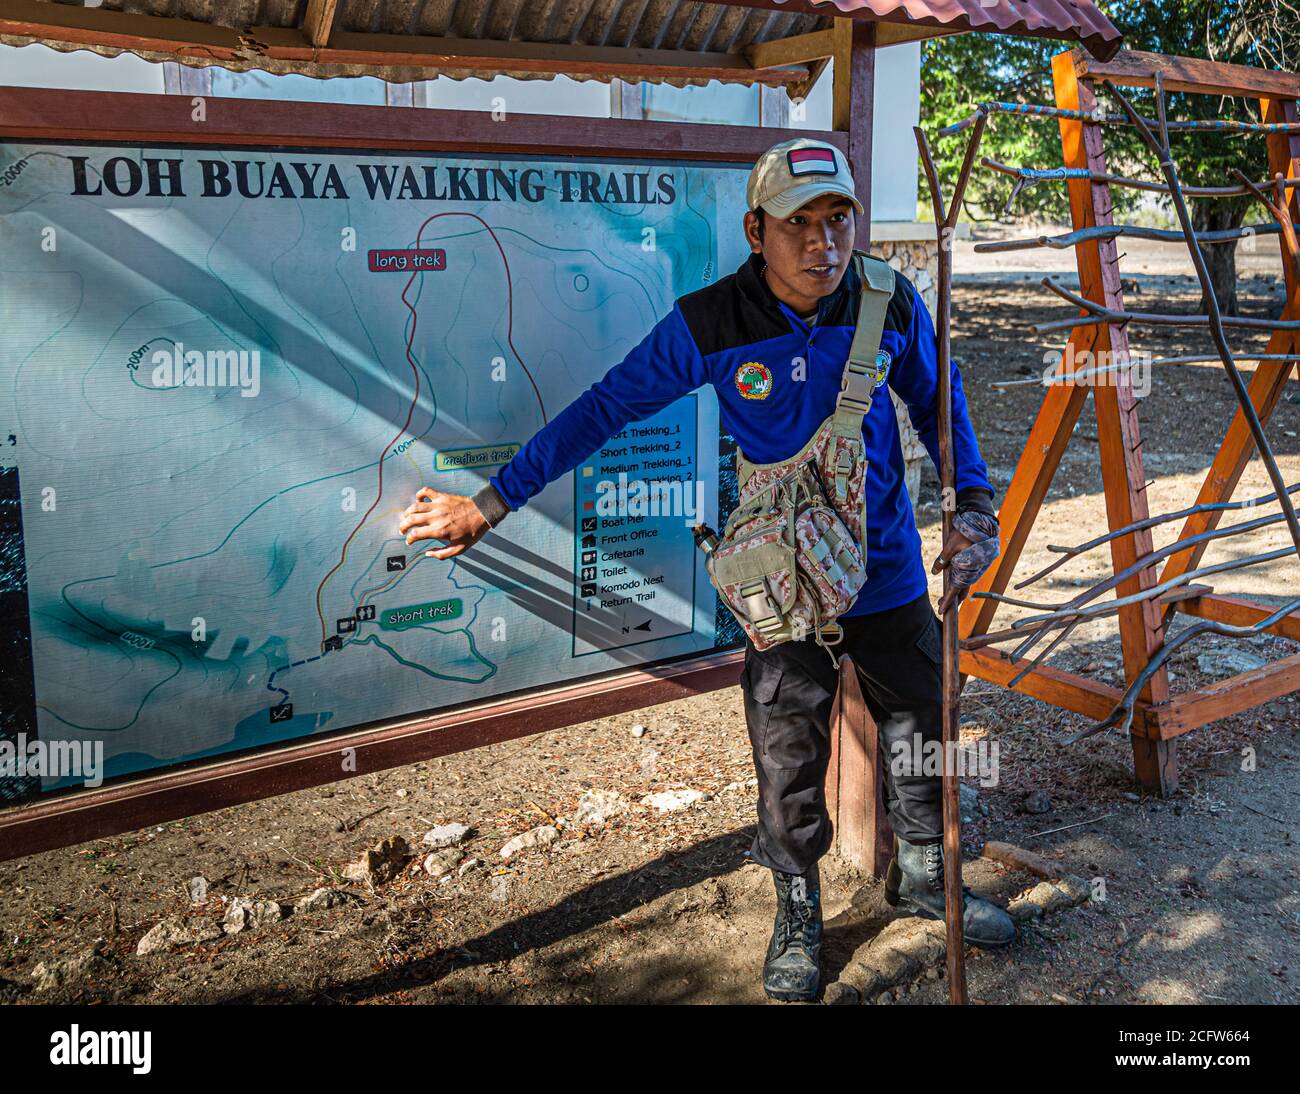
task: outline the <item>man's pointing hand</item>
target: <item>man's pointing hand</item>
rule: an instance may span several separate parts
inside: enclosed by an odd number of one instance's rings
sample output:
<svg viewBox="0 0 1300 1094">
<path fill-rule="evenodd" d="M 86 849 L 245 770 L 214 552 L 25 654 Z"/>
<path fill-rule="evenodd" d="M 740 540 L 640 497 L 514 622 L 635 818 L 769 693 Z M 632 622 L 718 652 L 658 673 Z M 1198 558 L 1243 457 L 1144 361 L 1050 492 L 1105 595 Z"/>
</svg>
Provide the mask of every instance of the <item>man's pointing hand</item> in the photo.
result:
<svg viewBox="0 0 1300 1094">
<path fill-rule="evenodd" d="M 491 528 L 471 498 L 443 493 L 427 487 L 421 487 L 416 496 L 416 501 L 405 510 L 399 524 L 399 532 L 404 535 L 408 546 L 419 540 L 431 539 L 444 541 L 448 546 L 426 551 L 426 556 L 441 559 L 453 558 L 470 548 Z"/>
</svg>

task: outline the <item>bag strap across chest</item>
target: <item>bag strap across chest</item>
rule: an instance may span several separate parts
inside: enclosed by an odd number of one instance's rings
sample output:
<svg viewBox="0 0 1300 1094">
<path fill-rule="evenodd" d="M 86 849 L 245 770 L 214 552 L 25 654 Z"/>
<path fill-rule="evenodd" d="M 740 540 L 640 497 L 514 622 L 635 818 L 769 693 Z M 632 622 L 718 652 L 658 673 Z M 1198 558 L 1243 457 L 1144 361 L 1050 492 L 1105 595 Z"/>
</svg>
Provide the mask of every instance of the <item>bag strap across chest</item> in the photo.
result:
<svg viewBox="0 0 1300 1094">
<path fill-rule="evenodd" d="M 841 377 L 841 387 L 832 413 L 797 454 L 785 463 L 793 466 L 807 461 L 820 433 L 829 425 L 833 436 L 840 436 L 853 441 L 861 448 L 863 418 L 870 409 L 877 387 L 884 381 L 888 367 L 888 360 L 882 360 L 879 352 L 887 310 L 895 288 L 894 270 L 883 260 L 855 249 L 851 258 L 861 286 L 854 335 Z M 852 472 L 852 457 L 843 449 L 833 470 L 835 498 L 843 504 L 847 495 L 847 482 Z M 739 487 L 742 493 L 757 466 L 752 464 L 738 451 L 737 464 Z"/>
<path fill-rule="evenodd" d="M 832 433 L 853 442 L 854 448 L 861 445 L 863 419 L 871 408 L 876 389 L 885 381 L 889 363 L 879 352 L 888 305 L 893 295 L 895 284 L 894 271 L 885 261 L 855 250 L 853 260 L 862 284 L 854 336 L 845 365 L 832 419 Z M 842 504 L 846 501 L 848 481 L 852 473 L 853 460 L 847 449 L 841 446 L 834 470 L 834 489 L 836 500 Z"/>
<path fill-rule="evenodd" d="M 860 435 L 863 418 L 870 409 L 876 388 L 885 380 L 888 363 L 881 360 L 879 352 L 888 305 L 893 295 L 895 284 L 894 270 L 882 260 L 855 250 L 852 259 L 862 284 L 854 335 L 844 369 L 834 415 L 836 434 L 848 436 Z"/>
</svg>

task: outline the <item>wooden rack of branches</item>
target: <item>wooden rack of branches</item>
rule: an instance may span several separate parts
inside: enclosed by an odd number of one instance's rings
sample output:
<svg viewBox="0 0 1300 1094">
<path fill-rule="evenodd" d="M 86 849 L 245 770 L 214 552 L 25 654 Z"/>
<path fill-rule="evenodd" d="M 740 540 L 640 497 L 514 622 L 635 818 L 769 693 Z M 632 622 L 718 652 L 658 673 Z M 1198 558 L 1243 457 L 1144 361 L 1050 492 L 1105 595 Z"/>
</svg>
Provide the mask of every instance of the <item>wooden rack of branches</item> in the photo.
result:
<svg viewBox="0 0 1300 1094">
<path fill-rule="evenodd" d="M 1068 184 L 1073 232 L 978 245 L 977 250 L 1002 251 L 1033 247 L 1074 248 L 1082 291 L 1075 294 L 1047 277 L 1042 284 L 1082 313 L 1034 327 L 1040 333 L 1069 329 L 1070 336 L 1001 506 L 1002 553 L 962 606 L 959 620 L 960 670 L 1096 719 L 1070 740 L 1074 742 L 1115 726 L 1130 733 L 1137 780 L 1164 795 L 1177 789 L 1176 737 L 1196 727 L 1300 689 L 1300 655 L 1173 696 L 1165 665 L 1174 651 L 1206 632 L 1237 639 L 1264 631 L 1300 640 L 1300 597 L 1274 608 L 1215 593 L 1205 578 L 1300 553 L 1300 524 L 1292 498 L 1300 484 L 1285 484 L 1264 428 L 1300 355 L 1300 255 L 1295 226 L 1300 217 L 1300 78 L 1292 74 L 1130 51 L 1103 65 L 1077 49 L 1053 58 L 1056 107 L 988 102 L 939 136 L 971 131 L 950 209 L 957 207 L 977 158 L 981 135 L 995 113 L 1057 120 L 1065 157 L 1063 168 L 1016 167 L 985 159 L 982 166 L 1015 178 L 1015 189 L 1057 179 Z M 1239 404 L 1194 505 L 1175 512 L 1149 515 L 1127 330 L 1130 324 L 1208 329 L 1217 354 L 1153 359 L 1149 365 L 1220 360 Z M 1046 603 L 1006 596 L 1007 586 L 1090 390 L 1094 392 L 1109 531 L 1075 547 L 1049 546 L 1063 557 L 1015 586 L 1023 589 L 1085 552 L 1108 545 L 1113 574 L 1064 603 Z M 1223 317 L 1201 248 L 1235 242 L 1245 231 L 1195 232 L 1186 200 L 1253 194 L 1274 219 L 1253 232 L 1279 236 L 1287 303 L 1277 321 Z M 1194 316 L 1137 312 L 1124 307 L 1115 240 L 1126 236 L 1185 242 L 1208 306 L 1208 315 Z M 1256 183 L 1237 170 L 1235 182 L 1213 187 L 1182 186 L 1168 135 L 1173 131 L 1258 132 L 1266 135 L 1271 178 Z M 1082 622 L 1117 615 L 1127 684 L 1122 690 L 1042 663 Z M 1260 102 L 1261 122 L 1168 120 L 1165 91 L 1252 97 Z M 1157 230 L 1113 223 L 1110 189 L 1115 185 L 1168 194 L 1182 230 Z M 1158 162 L 1164 182 L 1135 179 L 1107 172 L 1102 131 L 1110 125 L 1132 125 Z M 1207 544 L 1285 521 L 1293 546 L 1200 567 Z M 917 134 L 934 201 L 941 259 L 939 330 L 941 352 L 947 344 L 950 233 L 928 144 Z M 1248 385 L 1225 334 L 1228 327 L 1271 333 Z M 1233 503 L 1234 488 L 1254 452 L 1258 452 L 1274 488 L 1268 495 Z M 1040 611 L 997 632 L 988 628 L 1002 602 Z M 1157 117 L 1142 117 L 1119 86 L 1154 88 Z M 1217 525 L 1224 513 L 1276 504 L 1280 511 L 1220 529 Z M 1185 522 L 1176 542 L 1154 551 L 1150 529 L 1177 519 Z M 1116 362 L 1102 369 L 1066 372 L 1066 363 L 1083 354 Z M 1176 610 L 1199 618 L 1171 639 L 1166 630 Z M 1123 112 L 1103 114 L 1096 99 L 1098 83 Z M 1113 373 L 1103 385 L 1090 382 L 1102 372 Z M 993 647 L 1016 641 L 1009 654 Z M 1031 660 L 1030 651 L 1054 634 Z"/>
</svg>

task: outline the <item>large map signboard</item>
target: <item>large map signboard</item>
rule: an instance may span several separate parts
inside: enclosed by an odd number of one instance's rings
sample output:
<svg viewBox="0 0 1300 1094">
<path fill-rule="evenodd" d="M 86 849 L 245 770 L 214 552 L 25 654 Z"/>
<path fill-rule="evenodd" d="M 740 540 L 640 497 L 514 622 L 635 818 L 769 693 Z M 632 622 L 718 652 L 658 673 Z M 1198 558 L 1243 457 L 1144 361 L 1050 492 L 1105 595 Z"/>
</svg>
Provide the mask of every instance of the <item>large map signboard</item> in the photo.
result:
<svg viewBox="0 0 1300 1094">
<path fill-rule="evenodd" d="M 728 644 L 689 524 L 717 518 L 719 433 L 714 395 L 703 390 L 624 430 L 465 556 L 441 562 L 404 543 L 397 520 L 420 486 L 469 495 L 539 429 L 629 351 L 680 296 L 736 268 L 742 258 L 743 165 L 287 149 L 32 143 L 0 142 L 0 559 L 1 743 L 12 763 L 0 780 L 0 797 L 13 804 L 88 781 L 22 765 L 55 742 L 102 758 L 94 778 L 114 778 L 697 654 Z M 703 483 L 703 512 L 608 511 L 609 486 L 632 480 L 685 484 L 684 501 Z"/>
</svg>

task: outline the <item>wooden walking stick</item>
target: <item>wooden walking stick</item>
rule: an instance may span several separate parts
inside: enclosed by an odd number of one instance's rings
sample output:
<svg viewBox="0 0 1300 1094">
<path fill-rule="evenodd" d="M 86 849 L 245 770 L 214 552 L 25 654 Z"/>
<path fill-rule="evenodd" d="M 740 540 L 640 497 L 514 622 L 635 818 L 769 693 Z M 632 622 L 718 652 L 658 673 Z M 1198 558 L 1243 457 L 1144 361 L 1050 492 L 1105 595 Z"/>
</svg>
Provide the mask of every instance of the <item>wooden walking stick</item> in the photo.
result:
<svg viewBox="0 0 1300 1094">
<path fill-rule="evenodd" d="M 943 702 L 942 739 L 943 770 L 942 779 L 945 879 L 946 964 L 950 1004 L 963 1005 L 968 1002 L 964 963 L 961 822 L 959 789 L 955 769 L 955 755 L 959 740 L 959 704 L 961 683 L 958 662 L 958 632 L 957 601 L 955 597 L 943 613 L 942 672 Z M 949 540 L 955 508 L 955 466 L 952 435 L 950 356 L 950 319 L 952 271 L 951 248 L 961 203 L 988 115 L 982 111 L 976 120 L 950 206 L 945 213 L 945 203 L 930 148 L 921 127 L 913 127 L 932 199 L 938 245 L 938 295 L 936 313 L 938 392 L 938 432 L 942 497 L 942 542 Z M 943 571 L 943 592 L 948 594 L 952 582 L 950 566 Z"/>
</svg>

